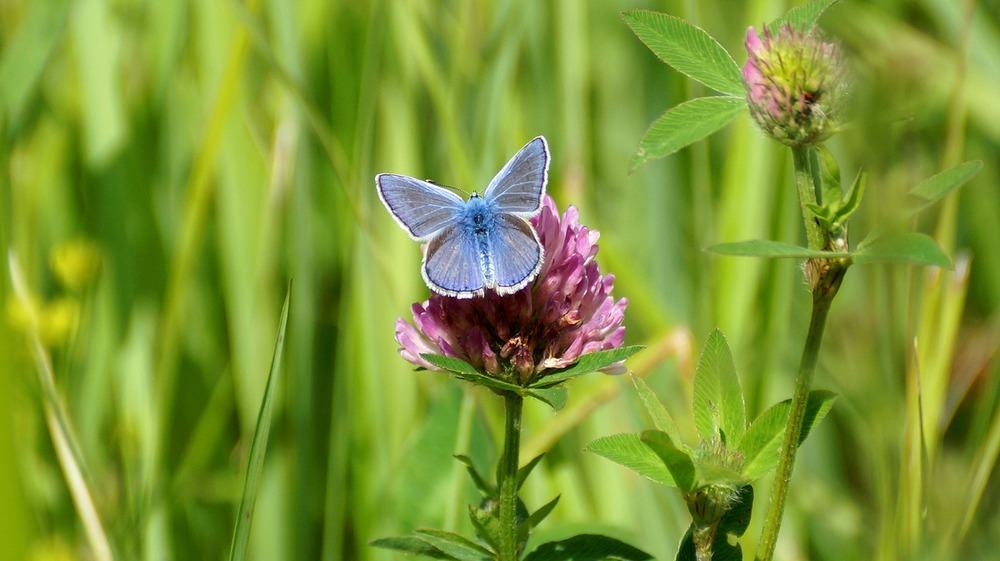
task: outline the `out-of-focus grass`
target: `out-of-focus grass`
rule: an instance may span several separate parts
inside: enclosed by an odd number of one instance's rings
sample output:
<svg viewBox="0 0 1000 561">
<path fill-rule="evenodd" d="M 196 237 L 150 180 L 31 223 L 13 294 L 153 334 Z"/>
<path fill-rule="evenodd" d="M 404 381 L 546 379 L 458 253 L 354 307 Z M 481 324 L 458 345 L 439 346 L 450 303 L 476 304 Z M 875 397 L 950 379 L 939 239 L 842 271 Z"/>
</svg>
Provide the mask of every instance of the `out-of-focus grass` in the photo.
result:
<svg viewBox="0 0 1000 561">
<path fill-rule="evenodd" d="M 713 326 L 722 326 L 733 348 L 752 414 L 788 395 L 805 327 L 807 296 L 794 263 L 719 257 L 701 251 L 713 243 L 763 237 L 792 241 L 801 237 L 787 157 L 742 119 L 709 140 L 627 176 L 626 164 L 648 122 L 668 107 L 705 92 L 655 59 L 619 20 L 619 10 L 648 7 L 690 19 L 718 38 L 740 62 L 745 27 L 772 19 L 792 4 L 774 0 L 686 2 L 353 2 L 257 0 L 245 3 L 87 0 L 4 3 L 0 8 L 0 247 L 17 252 L 44 325 L 58 393 L 65 404 L 99 513 L 117 559 L 221 558 L 229 548 L 250 440 L 264 387 L 285 281 L 295 278 L 283 380 L 249 548 L 254 559 L 390 559 L 365 542 L 422 525 L 465 529 L 464 505 L 476 497 L 451 453 L 467 453 L 484 465 L 494 462 L 500 404 L 490 393 L 464 391 L 440 375 L 413 372 L 395 353 L 392 322 L 427 293 L 420 280 L 418 247 L 396 228 L 375 197 L 373 175 L 386 170 L 479 189 L 516 148 L 544 133 L 553 151 L 550 189 L 560 206 L 577 205 L 584 223 L 601 231 L 601 268 L 616 273 L 616 294 L 629 297 L 628 341 L 650 345 L 648 378 L 682 426 L 690 416 L 690 359 Z M 994 474 L 1000 440 L 996 351 L 1000 334 L 1000 179 L 997 166 L 1000 33 L 997 7 L 945 0 L 884 0 L 838 4 L 823 20 L 853 54 L 858 107 L 853 126 L 832 144 L 848 176 L 862 165 L 871 173 L 867 200 L 851 231 L 853 241 L 892 218 L 894 206 L 918 180 L 965 159 L 984 159 L 984 171 L 958 194 L 916 221 L 958 258 L 955 272 L 889 267 L 852 269 L 832 314 L 816 384 L 842 394 L 829 419 L 802 449 L 779 547 L 781 558 L 988 558 L 1000 542 L 1000 494 Z M 524 499 L 534 507 L 562 492 L 563 498 L 544 528 L 555 534 L 586 527 L 621 535 L 660 558 L 671 558 L 687 521 L 677 496 L 581 450 L 591 438 L 649 426 L 628 383 L 594 376 L 573 382 L 566 412 L 526 409 L 525 446 L 553 449 L 525 487 Z M 44 420 L 44 402 L 4 259 L 0 439 L 0 558 L 53 559 L 89 546 Z M 99 275 L 60 281 L 50 262 L 52 253 L 81 238 L 99 247 Z M 745 541 L 751 550 L 761 521 L 755 516 Z"/>
</svg>

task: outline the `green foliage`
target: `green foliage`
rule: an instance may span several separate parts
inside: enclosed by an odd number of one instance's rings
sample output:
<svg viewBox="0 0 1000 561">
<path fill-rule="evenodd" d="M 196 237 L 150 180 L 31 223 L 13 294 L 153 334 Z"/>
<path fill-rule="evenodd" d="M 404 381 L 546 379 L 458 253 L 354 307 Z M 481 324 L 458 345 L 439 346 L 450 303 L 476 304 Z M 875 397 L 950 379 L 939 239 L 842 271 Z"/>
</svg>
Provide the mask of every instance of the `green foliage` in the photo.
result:
<svg viewBox="0 0 1000 561">
<path fill-rule="evenodd" d="M 661 484 L 672 487 L 679 487 L 673 475 L 659 455 L 642 440 L 640 435 L 635 433 L 626 433 L 597 438 L 587 444 L 585 450 L 603 457 L 628 468 L 643 476 Z M 668 435 L 666 440 L 671 440 Z"/>
<path fill-rule="evenodd" d="M 712 561 L 743 561 L 742 546 L 735 540 L 744 534 L 749 525 L 753 504 L 754 493 L 752 485 L 744 485 L 737 491 L 737 499 L 730 510 L 720 520 L 711 545 Z M 677 552 L 676 561 L 697 561 L 694 537 L 695 527 L 693 523 L 682 538 Z"/>
<path fill-rule="evenodd" d="M 88 539 L 88 523 L 101 521 L 116 559 L 139 559 L 165 550 L 175 559 L 222 559 L 230 552 L 248 452 L 260 409 L 287 279 L 294 278 L 283 365 L 249 546 L 250 559 L 390 561 L 405 554 L 366 545 L 370 539 L 428 526 L 474 535 L 467 507 L 480 496 L 455 453 L 487 466 L 495 452 L 498 399 L 442 376 L 418 375 L 396 352 L 392 323 L 429 294 L 419 275 L 420 249 L 389 219 L 374 193 L 373 175 L 393 171 L 482 189 L 511 150 L 544 133 L 552 150 L 549 191 L 561 208 L 575 204 L 585 225 L 600 231 L 601 272 L 615 274 L 615 295 L 628 298 L 626 342 L 649 347 L 627 363 L 663 401 L 683 437 L 695 434 L 689 390 L 698 352 L 685 334 L 723 328 L 739 368 L 749 419 L 784 394 L 797 366 L 806 290 L 791 262 L 722 258 L 700 250 L 720 241 L 767 239 L 798 243 L 801 225 L 788 185 L 789 161 L 743 118 L 636 175 L 626 173 L 643 132 L 664 110 L 710 92 L 651 55 L 618 15 L 639 2 L 347 2 L 340 0 L 201 2 L 14 0 L 0 7 L 0 326 L 0 502 L 0 553 L 10 559 L 102 558 Z M 1000 297 L 1000 172 L 1000 123 L 997 16 L 981 2 L 966 25 L 963 1 L 876 0 L 840 3 L 819 21 L 855 55 L 853 120 L 830 145 L 848 180 L 862 167 L 868 177 L 864 200 L 850 219 L 852 244 L 884 225 L 931 234 L 956 267 L 923 275 L 886 267 L 854 267 L 830 318 L 816 382 L 842 396 L 821 431 L 811 436 L 792 479 L 793 498 L 803 488 L 811 500 L 789 504 L 782 544 L 817 561 L 934 555 L 943 561 L 990 558 L 996 550 L 998 405 L 995 328 Z M 593 439 L 654 424 L 624 378 L 592 375 L 571 382 L 572 397 L 557 415 L 547 406 L 525 405 L 525 449 L 534 455 L 555 447 L 553 461 L 539 463 L 522 488 L 532 507 L 563 497 L 541 527 L 546 532 L 621 530 L 657 559 L 671 559 L 688 521 L 680 494 L 656 491 L 631 471 L 579 450 Z M 47 389 L 39 384 L 28 330 L 18 321 L 7 256 L 15 252 L 40 315 L 39 331 L 85 478 L 95 498 L 96 517 L 81 517 L 46 415 Z M 740 64 L 746 27 L 775 17 L 794 3 L 710 1 L 658 4 L 716 36 Z M 71 290 L 50 267 L 53 251 L 76 238 L 96 245 L 102 264 L 90 283 Z M 906 194 L 919 180 L 958 165 L 981 170 L 911 221 L 904 213 L 925 203 Z M 76 302 L 61 340 L 48 330 Z M 634 441 L 670 474 L 636 434 Z"/>
<path fill-rule="evenodd" d="M 231 561 L 241 561 L 247 558 L 251 527 L 253 519 L 263 471 L 265 455 L 270 434 L 274 409 L 274 398 L 281 371 L 291 293 L 291 283 L 289 283 L 279 321 L 278 330 L 271 365 L 248 456 L 243 488 L 229 557 Z"/>
<path fill-rule="evenodd" d="M 764 476 L 776 467 L 780 452 L 780 446 L 785 430 L 791 399 L 773 405 L 758 416 L 752 423 L 737 445 L 744 458 L 745 463 L 741 474 L 746 478 L 752 481 Z M 806 408 L 805 418 L 799 440 L 800 445 L 831 409 L 836 397 L 832 392 L 821 390 L 813 390 L 809 395 Z"/>
<path fill-rule="evenodd" d="M 637 36 L 663 61 L 680 72 L 719 92 L 742 98 L 745 92 L 739 68 L 727 51 L 714 39 L 700 28 L 679 18 L 666 14 L 643 10 L 623 11 L 622 16 Z"/>
<path fill-rule="evenodd" d="M 909 194 L 920 201 L 912 206 L 908 213 L 916 213 L 922 211 L 971 179 L 981 171 L 983 166 L 982 161 L 967 161 L 937 174 L 922 181 L 911 190 Z"/>
<path fill-rule="evenodd" d="M 717 131 L 745 112 L 746 104 L 743 98 L 730 96 L 713 96 L 694 99 L 680 104 L 666 111 L 648 128 L 641 141 L 639 149 L 632 159 L 629 166 L 630 171 L 635 171 L 649 160 L 667 156 Z"/>
<path fill-rule="evenodd" d="M 733 444 L 741 439 L 746 429 L 746 419 L 743 394 L 729 346 L 720 330 L 714 329 L 709 336 L 698 364 L 694 385 L 694 415 L 699 437 L 704 440 L 717 440 L 725 444 Z"/>
<path fill-rule="evenodd" d="M 548 374 L 531 384 L 531 388 L 546 388 L 584 374 L 595 372 L 625 360 L 644 348 L 643 346 L 638 345 L 634 346 L 626 346 L 608 350 L 589 353 L 581 356 L 575 363 L 564 369 Z"/>
<path fill-rule="evenodd" d="M 806 4 L 794 7 L 783 15 L 767 25 L 767 27 L 773 34 L 783 25 L 787 23 L 798 29 L 809 29 L 813 27 L 821 15 L 831 6 L 841 0 L 815 0 Z"/>
<path fill-rule="evenodd" d="M 680 442 L 680 434 L 673 420 L 670 416 L 666 408 L 660 401 L 652 390 L 643 379 L 633 374 L 631 377 L 637 392 L 653 422 L 654 427 L 659 430 L 664 431 L 673 442 Z"/>
<path fill-rule="evenodd" d="M 612 559 L 624 561 L 647 561 L 655 559 L 648 554 L 619 540 L 605 536 L 589 534 L 580 534 L 564 540 L 542 544 L 529 553 L 523 561 L 602 561 L 608 559 Z"/>
</svg>

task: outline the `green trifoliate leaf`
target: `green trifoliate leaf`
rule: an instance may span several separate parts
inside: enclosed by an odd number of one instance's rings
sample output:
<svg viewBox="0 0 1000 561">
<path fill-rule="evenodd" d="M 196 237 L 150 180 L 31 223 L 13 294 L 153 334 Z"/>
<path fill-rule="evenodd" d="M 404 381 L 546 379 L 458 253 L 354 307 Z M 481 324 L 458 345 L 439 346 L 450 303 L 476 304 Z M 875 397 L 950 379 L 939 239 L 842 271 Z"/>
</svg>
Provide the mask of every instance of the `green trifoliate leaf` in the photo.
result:
<svg viewBox="0 0 1000 561">
<path fill-rule="evenodd" d="M 794 28 L 807 30 L 813 27 L 820 16 L 833 4 L 840 0 L 816 0 L 816 1 L 791 9 L 782 16 L 767 25 L 767 29 L 772 33 L 776 33 L 781 26 L 786 23 L 791 24 Z"/>
<path fill-rule="evenodd" d="M 449 555 L 425 541 L 419 538 L 410 536 L 404 536 L 400 537 L 392 537 L 376 539 L 369 542 L 370 546 L 438 559 L 442 559 L 454 561 L 458 561 L 459 558 Z"/>
<path fill-rule="evenodd" d="M 881 263 L 894 263 L 932 265 L 948 269 L 952 269 L 952 263 L 950 259 L 931 237 L 921 233 L 908 232 L 880 237 L 868 243 L 861 243 L 854 255 L 854 262 L 858 264 Z"/>
<path fill-rule="evenodd" d="M 698 364 L 694 382 L 694 411 L 696 428 L 700 437 L 706 440 L 718 440 L 724 443 L 735 443 L 742 437 L 746 427 L 745 408 L 741 388 L 730 349 L 724 335 L 717 328 L 709 336 Z"/>
<path fill-rule="evenodd" d="M 666 111 L 648 128 L 641 141 L 639 149 L 633 157 L 629 167 L 630 174 L 650 160 L 667 156 L 715 132 L 746 111 L 746 102 L 743 97 L 727 96 L 713 96 L 694 99 L 680 104 Z"/>
<path fill-rule="evenodd" d="M 654 559 L 651 555 L 630 545 L 610 537 L 591 534 L 580 534 L 561 541 L 549 542 L 540 545 L 532 551 L 525 557 L 523 561 L 603 561 L 607 560 L 628 561 L 650 561 Z"/>
<path fill-rule="evenodd" d="M 678 487 L 672 475 L 658 455 L 642 442 L 640 435 L 632 433 L 626 433 L 603 437 L 590 442 L 585 449 L 589 452 L 596 454 L 628 468 L 643 476 L 656 482 L 672 487 Z"/>
<path fill-rule="evenodd" d="M 675 444 L 666 433 L 661 431 L 647 430 L 642 433 L 641 439 L 644 444 L 657 455 L 670 472 L 673 479 L 680 491 L 690 492 L 695 489 L 696 477 L 695 465 L 690 455 Z"/>
<path fill-rule="evenodd" d="M 683 20 L 667 14 L 642 10 L 632 10 L 621 13 L 623 18 L 640 40 L 662 60 L 677 70 L 711 88 L 723 93 L 740 96 L 745 94 L 740 68 L 725 49 L 704 30 Z"/>
<path fill-rule="evenodd" d="M 524 395 L 523 388 L 514 384 L 480 373 L 472 366 L 466 362 L 458 358 L 428 353 L 424 353 L 420 356 L 433 365 L 465 381 L 505 391 L 513 392 Z"/>
<path fill-rule="evenodd" d="M 625 360 L 644 348 L 643 346 L 635 345 L 584 354 L 573 364 L 562 370 L 546 375 L 529 386 L 533 388 L 546 388 L 580 375 L 598 371 Z"/>
<path fill-rule="evenodd" d="M 458 358 L 428 353 L 424 353 L 420 356 L 433 365 L 449 372 L 459 374 L 479 374 L 479 372 L 470 364 Z"/>
<path fill-rule="evenodd" d="M 432 529 L 422 529 L 415 532 L 418 537 L 448 555 L 460 561 L 492 561 L 493 557 L 493 552 L 468 538 L 456 533 Z"/>
<path fill-rule="evenodd" d="M 738 256 L 751 256 L 773 258 L 794 258 L 798 259 L 821 258 L 843 258 L 852 256 L 850 252 L 833 252 L 814 250 L 782 242 L 767 240 L 751 240 L 747 241 L 718 244 L 710 247 L 707 250 L 720 254 Z"/>
<path fill-rule="evenodd" d="M 533 388 L 525 390 L 524 395 L 534 398 L 550 406 L 553 410 L 557 411 L 563 408 L 567 400 L 567 391 L 565 387 L 554 387 L 550 388 Z"/>
<path fill-rule="evenodd" d="M 967 182 L 981 170 L 983 165 L 981 161 L 976 160 L 965 162 L 947 170 L 941 172 L 923 181 L 908 193 L 919 201 L 907 211 L 908 215 L 919 212 L 942 198 L 950 192 Z"/>
<path fill-rule="evenodd" d="M 777 466 L 781 445 L 792 400 L 785 400 L 767 409 L 753 421 L 737 447 L 744 455 L 745 462 L 742 474 L 749 482 L 759 479 Z M 831 409 L 836 398 L 836 394 L 823 390 L 814 390 L 809 394 L 801 433 L 799 439 L 800 445 Z"/>
<path fill-rule="evenodd" d="M 667 433 L 674 442 L 681 442 L 680 434 L 665 407 L 659 400 L 655 394 L 642 378 L 633 374 L 631 377 L 638 394 L 651 418 L 655 427 Z"/>
</svg>

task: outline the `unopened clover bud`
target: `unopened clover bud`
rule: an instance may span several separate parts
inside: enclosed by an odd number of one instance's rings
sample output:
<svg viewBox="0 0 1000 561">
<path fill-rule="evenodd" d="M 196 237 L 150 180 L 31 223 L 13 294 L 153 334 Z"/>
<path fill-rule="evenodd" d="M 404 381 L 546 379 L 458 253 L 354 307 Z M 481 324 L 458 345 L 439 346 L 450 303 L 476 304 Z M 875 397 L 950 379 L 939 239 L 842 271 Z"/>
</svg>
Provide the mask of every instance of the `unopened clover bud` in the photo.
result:
<svg viewBox="0 0 1000 561">
<path fill-rule="evenodd" d="M 765 28 L 761 36 L 753 26 L 748 29 L 745 45 L 749 56 L 742 70 L 750 112 L 756 122 L 769 136 L 789 146 L 811 146 L 823 141 L 835 131 L 842 117 L 842 108 L 847 91 L 845 71 L 837 42 L 825 42 L 822 32 L 814 28 L 808 31 L 797 30 L 789 24 L 784 24 L 776 34 Z"/>
</svg>

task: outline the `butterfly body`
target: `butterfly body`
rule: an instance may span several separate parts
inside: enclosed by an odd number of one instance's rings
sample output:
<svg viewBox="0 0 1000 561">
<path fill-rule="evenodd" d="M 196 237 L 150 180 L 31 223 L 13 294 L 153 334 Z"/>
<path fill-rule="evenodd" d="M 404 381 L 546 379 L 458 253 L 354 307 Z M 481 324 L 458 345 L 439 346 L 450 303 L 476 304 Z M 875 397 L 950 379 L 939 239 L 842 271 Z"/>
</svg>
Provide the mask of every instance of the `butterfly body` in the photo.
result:
<svg viewBox="0 0 1000 561">
<path fill-rule="evenodd" d="M 528 219 L 540 211 L 547 178 L 549 156 L 544 138 L 538 136 L 520 150 L 498 173 L 481 196 L 474 192 L 467 201 L 443 187 L 407 176 L 392 174 L 379 174 L 376 178 L 378 192 L 381 200 L 397 222 L 413 239 L 427 243 L 422 266 L 422 276 L 429 287 L 440 294 L 462 298 L 482 296 L 488 288 L 502 295 L 516 292 L 532 281 L 541 269 L 544 255 L 543 247 Z"/>
</svg>

